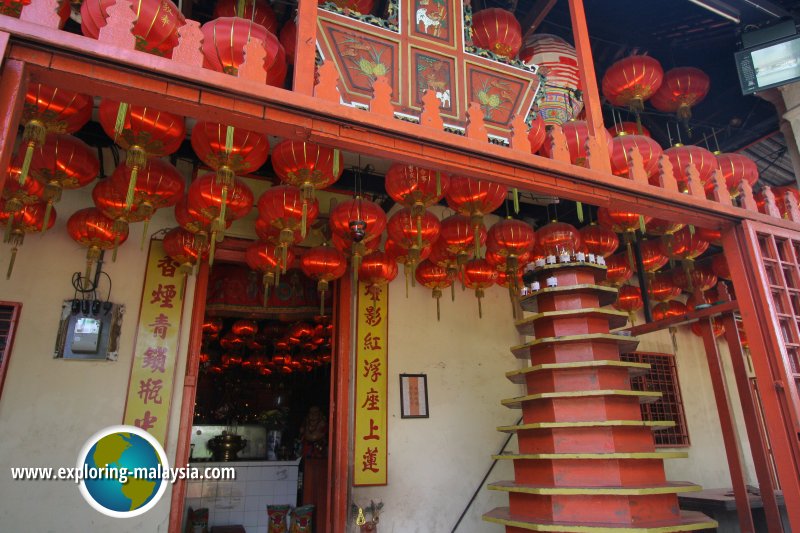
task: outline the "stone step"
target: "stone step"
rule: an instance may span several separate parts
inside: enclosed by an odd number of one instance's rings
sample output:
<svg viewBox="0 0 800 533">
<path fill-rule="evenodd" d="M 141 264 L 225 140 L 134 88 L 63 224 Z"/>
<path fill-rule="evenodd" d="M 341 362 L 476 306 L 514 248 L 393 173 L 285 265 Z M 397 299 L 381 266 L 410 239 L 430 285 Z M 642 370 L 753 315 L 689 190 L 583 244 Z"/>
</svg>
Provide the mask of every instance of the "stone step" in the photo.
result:
<svg viewBox="0 0 800 533">
<path fill-rule="evenodd" d="M 661 430 L 674 427 L 675 421 L 652 421 L 630 420 L 604 420 L 602 421 L 557 422 L 544 422 L 497 427 L 497 431 L 508 433 L 517 433 L 523 431 L 535 431 L 540 430 L 547 431 L 555 429 L 574 429 L 604 427 L 648 427 L 654 430 Z"/>
<path fill-rule="evenodd" d="M 538 299 L 543 296 L 553 297 L 558 296 L 564 296 L 572 294 L 589 293 L 596 295 L 599 299 L 598 305 L 601 307 L 612 304 L 617 299 L 618 289 L 613 287 L 595 284 L 579 284 L 551 287 L 545 287 L 537 291 L 532 292 L 520 299 L 520 304 L 523 310 L 531 312 L 539 312 Z"/>
<path fill-rule="evenodd" d="M 558 522 L 532 522 L 523 517 L 512 515 L 507 507 L 498 507 L 482 516 L 485 521 L 531 531 L 571 533 L 663 533 L 693 531 L 716 528 L 719 523 L 698 512 L 681 512 L 679 520 L 671 523 L 660 522 L 656 523 L 644 523 L 628 526 L 621 526 L 614 524 L 596 524 L 592 525 Z"/>
<path fill-rule="evenodd" d="M 610 389 L 606 390 L 594 390 L 538 393 L 514 398 L 501 400 L 501 404 L 510 408 L 522 408 L 522 403 L 540 400 L 579 398 L 611 396 L 620 396 L 637 397 L 640 403 L 651 403 L 657 401 L 661 398 L 662 393 L 654 391 L 641 391 L 618 389 Z"/>
<path fill-rule="evenodd" d="M 592 334 L 568 335 L 557 337 L 547 337 L 535 339 L 523 344 L 512 347 L 511 351 L 518 359 L 526 359 L 531 357 L 531 350 L 543 346 L 558 344 L 562 344 L 584 342 L 617 344 L 622 353 L 630 352 L 635 350 L 639 343 L 638 339 L 634 337 L 623 335 L 607 333 L 590 333 Z"/>
<path fill-rule="evenodd" d="M 638 363 L 615 360 L 592 360 L 588 361 L 579 361 L 559 363 L 552 363 L 540 364 L 513 371 L 506 372 L 506 377 L 515 384 L 525 384 L 527 376 L 532 373 L 549 371 L 566 370 L 583 370 L 591 368 L 627 368 L 631 377 L 636 377 L 644 374 L 650 369 L 650 365 L 646 363 Z"/>
<path fill-rule="evenodd" d="M 533 314 L 515 322 L 515 326 L 521 335 L 535 336 L 535 332 L 534 327 L 537 322 L 550 321 L 560 319 L 569 319 L 571 320 L 583 318 L 590 319 L 607 319 L 609 329 L 615 329 L 620 328 L 626 325 L 628 320 L 628 314 L 627 312 L 597 307 L 598 308 L 571 309 L 565 310 L 538 312 Z"/>
<path fill-rule="evenodd" d="M 610 496 L 634 496 L 664 494 L 674 494 L 701 491 L 701 486 L 687 482 L 669 482 L 653 486 L 598 487 L 552 487 L 521 484 L 511 481 L 499 481 L 486 485 L 489 490 L 540 495 L 567 495 Z"/>
</svg>

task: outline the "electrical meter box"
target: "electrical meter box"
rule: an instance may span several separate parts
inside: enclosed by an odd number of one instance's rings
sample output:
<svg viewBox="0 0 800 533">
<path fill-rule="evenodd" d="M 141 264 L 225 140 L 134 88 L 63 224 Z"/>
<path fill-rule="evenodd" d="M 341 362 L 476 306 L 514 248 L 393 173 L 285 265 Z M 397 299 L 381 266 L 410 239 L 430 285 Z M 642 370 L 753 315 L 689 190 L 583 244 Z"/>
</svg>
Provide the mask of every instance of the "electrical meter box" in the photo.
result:
<svg viewBox="0 0 800 533">
<path fill-rule="evenodd" d="M 124 305 L 88 300 L 65 300 L 62 308 L 60 325 L 55 347 L 54 357 L 58 358 L 78 360 L 116 360 L 118 355 L 118 345 L 122 319 L 124 312 Z"/>
</svg>

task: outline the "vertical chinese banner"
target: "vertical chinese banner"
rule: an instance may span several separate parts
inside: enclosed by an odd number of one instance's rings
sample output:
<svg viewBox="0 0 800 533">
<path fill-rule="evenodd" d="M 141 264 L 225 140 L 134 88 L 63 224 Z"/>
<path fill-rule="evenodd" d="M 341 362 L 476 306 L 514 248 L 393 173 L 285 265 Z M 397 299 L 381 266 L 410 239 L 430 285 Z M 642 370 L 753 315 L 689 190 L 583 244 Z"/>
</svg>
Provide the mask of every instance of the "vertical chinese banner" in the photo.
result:
<svg viewBox="0 0 800 533">
<path fill-rule="evenodd" d="M 140 309 L 128 392 L 123 423 L 139 427 L 149 432 L 165 447 L 171 399 L 173 391 L 183 308 L 183 292 L 184 276 L 178 271 L 179 264 L 165 254 L 162 240 L 151 240 L 149 250 Z"/>
<path fill-rule="evenodd" d="M 387 484 L 387 356 L 388 324 L 388 286 L 370 286 L 360 281 L 358 287 L 358 303 L 356 348 L 354 467 L 353 484 L 357 486 Z"/>
</svg>

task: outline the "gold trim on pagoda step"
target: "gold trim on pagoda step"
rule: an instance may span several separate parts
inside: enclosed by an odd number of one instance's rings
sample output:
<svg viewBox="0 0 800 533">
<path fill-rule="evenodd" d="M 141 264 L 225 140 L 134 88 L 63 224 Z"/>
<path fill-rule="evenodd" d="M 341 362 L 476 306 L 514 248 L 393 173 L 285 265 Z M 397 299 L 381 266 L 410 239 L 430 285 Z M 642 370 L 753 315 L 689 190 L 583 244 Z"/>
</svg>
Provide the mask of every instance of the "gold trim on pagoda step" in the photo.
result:
<svg viewBox="0 0 800 533">
<path fill-rule="evenodd" d="M 549 392 L 530 394 L 525 396 L 517 397 L 501 400 L 501 404 L 510 408 L 521 408 L 522 403 L 531 401 L 553 399 L 568 399 L 587 398 L 603 396 L 617 396 L 634 397 L 638 398 L 640 403 L 650 403 L 659 400 L 662 396 L 662 392 L 652 391 L 641 391 L 626 389 L 603 389 L 599 390 L 566 391 L 558 392 Z"/>
<path fill-rule="evenodd" d="M 495 429 L 500 432 L 511 433 L 528 430 L 574 429 L 585 428 L 622 427 L 648 427 L 654 430 L 660 430 L 675 427 L 675 421 L 652 421 L 630 420 L 604 420 L 602 421 L 557 422 L 542 422 L 525 424 L 508 426 L 499 426 Z"/>
<path fill-rule="evenodd" d="M 641 460 L 656 459 L 660 460 L 667 459 L 679 459 L 688 458 L 688 452 L 624 452 L 602 453 L 549 453 L 527 454 L 516 454 L 508 452 L 497 455 L 493 455 L 492 458 L 498 460 L 574 460 L 578 459 L 587 460 Z"/>
<path fill-rule="evenodd" d="M 622 368 L 627 368 L 631 377 L 636 377 L 645 374 L 650 368 L 649 363 L 639 363 L 616 360 L 590 360 L 588 361 L 581 361 L 558 363 L 549 363 L 530 366 L 520 369 L 506 372 L 506 377 L 512 382 L 518 384 L 524 384 L 528 374 L 545 371 L 562 370 L 581 370 L 589 368 L 607 368 L 611 367 Z"/>
<path fill-rule="evenodd" d="M 529 349 L 536 346 L 548 344 L 586 341 L 607 342 L 615 342 L 619 344 L 620 351 L 623 353 L 635 350 L 639 342 L 637 338 L 629 336 L 607 333 L 592 333 L 588 334 L 570 335 L 556 337 L 547 337 L 534 339 L 526 343 L 512 347 L 511 351 L 517 358 L 524 359 L 528 358 L 530 355 Z"/>
<path fill-rule="evenodd" d="M 533 312 L 538 311 L 536 298 L 543 295 L 552 294 L 566 294 L 578 292 L 593 292 L 600 298 L 599 303 L 600 307 L 612 304 L 617 299 L 618 289 L 614 287 L 594 284 L 577 284 L 552 287 L 546 287 L 539 290 L 531 292 L 520 300 L 520 304 L 523 310 Z"/>
<path fill-rule="evenodd" d="M 602 496 L 641 496 L 684 493 L 701 491 L 702 487 L 693 483 L 683 482 L 670 482 L 653 486 L 597 487 L 552 487 L 518 484 L 513 481 L 497 481 L 486 486 L 490 490 L 537 495 Z"/>
<path fill-rule="evenodd" d="M 608 319 L 609 329 L 615 329 L 623 327 L 627 324 L 629 317 L 628 312 L 611 309 L 597 308 L 585 308 L 543 312 L 537 313 L 514 322 L 518 332 L 523 335 L 535 336 L 534 325 L 535 322 L 546 319 L 591 318 Z"/>
<path fill-rule="evenodd" d="M 560 263 L 546 264 L 542 266 L 533 268 L 534 273 L 542 272 L 550 270 L 554 270 L 574 268 L 582 267 L 585 268 L 604 272 L 608 269 L 606 265 L 600 265 L 596 263 L 582 262 L 571 262 L 567 263 Z"/>
<path fill-rule="evenodd" d="M 532 531 L 572 533 L 663 533 L 693 531 L 715 528 L 719 525 L 717 521 L 710 519 L 701 513 L 692 511 L 681 511 L 679 519 L 672 523 L 662 521 L 652 525 L 640 524 L 633 526 L 623 526 L 616 524 L 587 525 L 568 522 L 533 522 L 526 518 L 512 515 L 507 507 L 498 507 L 483 515 L 483 520 L 485 521 Z"/>
</svg>

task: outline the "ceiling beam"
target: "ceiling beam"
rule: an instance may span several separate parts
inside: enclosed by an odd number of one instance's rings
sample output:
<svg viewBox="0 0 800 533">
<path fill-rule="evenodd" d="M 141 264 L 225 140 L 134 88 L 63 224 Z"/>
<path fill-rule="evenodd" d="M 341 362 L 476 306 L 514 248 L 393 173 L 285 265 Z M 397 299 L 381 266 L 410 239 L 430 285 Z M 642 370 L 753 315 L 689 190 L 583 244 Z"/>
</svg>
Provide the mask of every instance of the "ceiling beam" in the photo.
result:
<svg viewBox="0 0 800 533">
<path fill-rule="evenodd" d="M 524 30 L 523 41 L 536 30 L 552 9 L 556 3 L 556 0 L 537 0 L 521 21 L 521 26 Z"/>
</svg>

